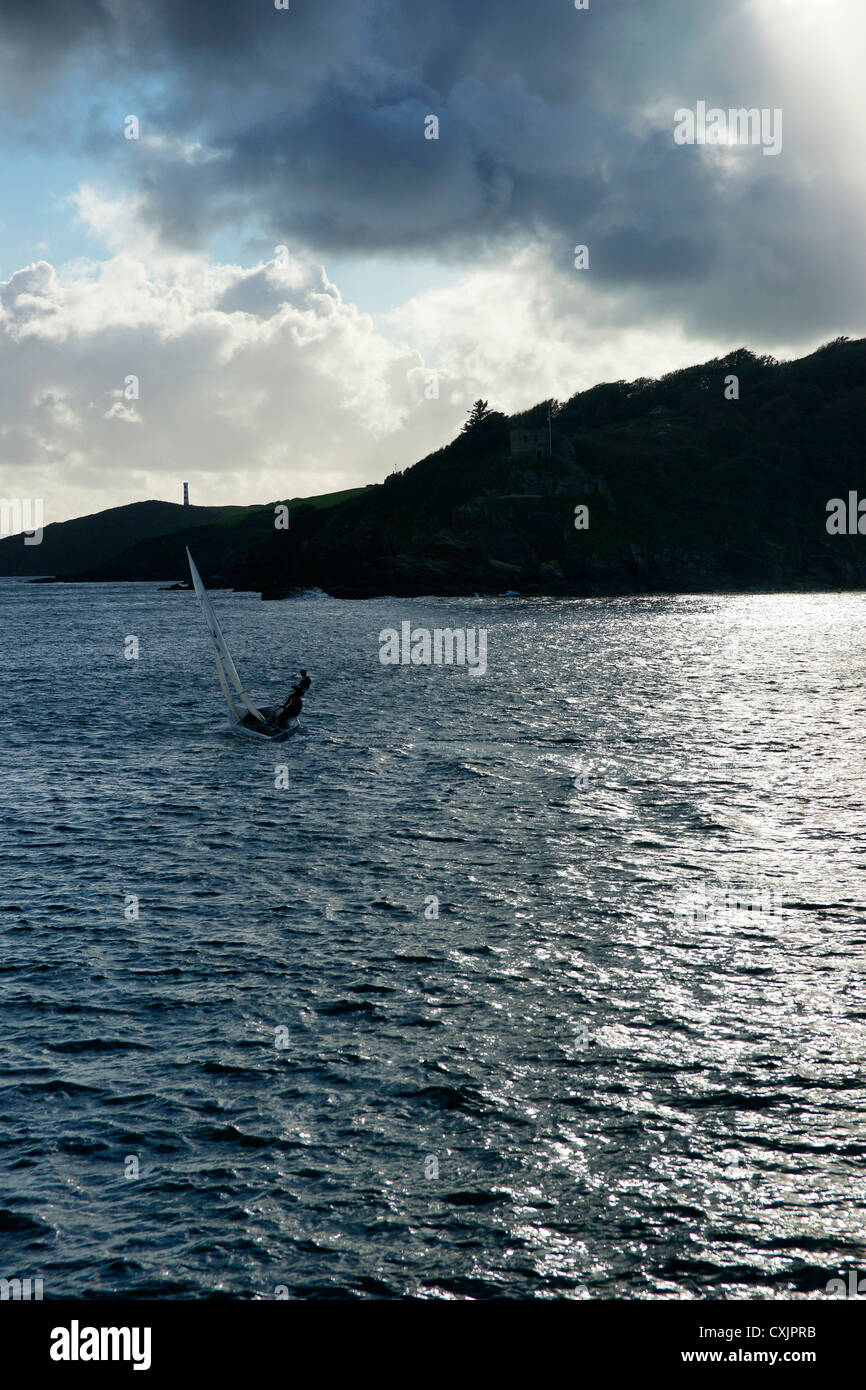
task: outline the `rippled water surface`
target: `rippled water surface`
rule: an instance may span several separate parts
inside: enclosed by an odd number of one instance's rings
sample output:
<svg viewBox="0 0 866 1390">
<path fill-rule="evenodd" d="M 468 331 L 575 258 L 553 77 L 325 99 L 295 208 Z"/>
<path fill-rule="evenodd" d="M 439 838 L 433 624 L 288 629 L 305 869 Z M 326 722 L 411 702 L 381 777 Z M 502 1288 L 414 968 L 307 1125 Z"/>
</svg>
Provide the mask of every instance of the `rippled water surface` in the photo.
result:
<svg viewBox="0 0 866 1390">
<path fill-rule="evenodd" d="M 864 1088 L 866 595 L 733 596 L 575 601 L 494 600 L 260 601 L 252 595 L 217 595 L 226 635 L 255 695 L 282 695 L 300 663 L 314 676 L 301 736 L 279 747 L 226 735 L 208 639 L 193 597 L 148 585 L 42 586 L 0 581 L 2 954 L 0 1274 L 44 1277 L 45 1296 L 290 1296 L 823 1297 L 827 1280 L 864 1260 Z M 377 634 L 407 619 L 416 627 L 487 627 L 489 671 L 478 679 L 459 667 L 382 667 Z M 126 636 L 139 637 L 139 659 L 124 659 Z"/>
</svg>

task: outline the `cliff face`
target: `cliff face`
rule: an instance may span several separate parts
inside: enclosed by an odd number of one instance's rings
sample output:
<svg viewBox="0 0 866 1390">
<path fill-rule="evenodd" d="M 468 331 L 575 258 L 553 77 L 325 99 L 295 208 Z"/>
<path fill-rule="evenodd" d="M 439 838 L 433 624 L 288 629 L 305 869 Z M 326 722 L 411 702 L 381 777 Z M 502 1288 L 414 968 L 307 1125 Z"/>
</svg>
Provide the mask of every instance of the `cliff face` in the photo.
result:
<svg viewBox="0 0 866 1390">
<path fill-rule="evenodd" d="M 513 419 L 493 413 L 441 450 L 385 482 L 350 495 L 292 503 L 289 530 L 275 530 L 269 509 L 143 544 L 79 577 L 91 579 L 184 578 L 184 544 L 191 545 L 204 577 L 276 597 L 316 585 L 338 596 L 494 592 L 594 594 L 756 588 L 866 587 L 866 536 L 827 533 L 827 503 L 860 487 L 866 498 L 866 342 L 838 341 L 797 362 L 780 364 L 745 351 L 653 381 L 618 382 L 594 388 L 555 408 L 556 429 L 574 446 L 575 458 L 511 458 L 510 427 L 539 428 L 546 419 L 546 404 Z"/>
<path fill-rule="evenodd" d="M 456 509 L 450 523 L 421 536 L 391 534 L 391 547 L 381 532 L 373 536 L 355 525 L 348 535 L 333 531 L 291 544 L 267 542 L 257 556 L 231 576 L 237 587 L 262 590 L 266 597 L 286 597 L 293 588 L 320 587 L 338 597 L 369 597 L 381 594 L 467 594 L 514 589 L 526 594 L 604 595 L 637 592 L 866 587 L 866 555 L 862 546 L 840 537 L 838 545 L 820 534 L 824 515 L 816 507 L 814 535 L 809 538 L 795 532 L 781 542 L 759 538 L 721 537 L 717 544 L 699 535 L 672 544 L 667 537 L 617 545 L 613 537 L 619 529 L 602 500 L 587 498 L 590 516 L 589 531 L 574 532 L 572 504 L 554 497 L 523 500 L 484 497 Z"/>
</svg>

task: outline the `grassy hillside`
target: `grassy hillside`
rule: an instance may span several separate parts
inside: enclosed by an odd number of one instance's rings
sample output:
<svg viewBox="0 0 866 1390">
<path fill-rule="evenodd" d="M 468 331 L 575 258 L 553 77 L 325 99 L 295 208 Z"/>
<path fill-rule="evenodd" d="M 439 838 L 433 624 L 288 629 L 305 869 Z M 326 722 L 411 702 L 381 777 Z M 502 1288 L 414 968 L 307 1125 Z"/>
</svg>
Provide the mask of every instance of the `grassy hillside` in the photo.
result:
<svg viewBox="0 0 866 1390">
<path fill-rule="evenodd" d="M 234 576 L 248 565 L 251 557 L 258 553 L 275 532 L 275 507 L 280 504 L 274 503 L 267 506 L 233 510 L 232 514 L 208 520 L 206 524 L 195 524 L 173 529 L 151 539 L 143 539 L 103 563 L 79 568 L 72 577 L 77 580 L 90 581 L 169 579 L 190 579 L 184 548 L 189 547 L 205 580 L 212 585 L 230 585 Z M 290 529 L 299 516 L 335 506 L 364 492 L 364 487 L 305 499 L 290 499 L 286 501 L 290 514 Z"/>
<path fill-rule="evenodd" d="M 97 567 L 136 543 L 220 518 L 236 518 L 248 509 L 241 507 L 184 507 L 178 504 L 153 500 L 114 508 L 65 522 L 45 526 L 41 545 L 24 545 L 23 535 L 0 538 L 0 576 L 62 575 L 87 565 Z"/>
</svg>

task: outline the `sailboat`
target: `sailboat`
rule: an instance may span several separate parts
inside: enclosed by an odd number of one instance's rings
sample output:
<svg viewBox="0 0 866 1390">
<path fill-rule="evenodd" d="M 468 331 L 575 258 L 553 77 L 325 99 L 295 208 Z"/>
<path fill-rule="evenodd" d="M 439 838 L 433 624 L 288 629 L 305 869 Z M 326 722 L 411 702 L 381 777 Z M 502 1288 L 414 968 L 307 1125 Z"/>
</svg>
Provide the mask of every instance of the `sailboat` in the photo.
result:
<svg viewBox="0 0 866 1390">
<path fill-rule="evenodd" d="M 277 707 L 256 705 L 246 691 L 227 646 L 210 599 L 188 547 L 187 553 L 193 585 L 212 639 L 219 682 L 232 718 L 229 731 L 274 741 L 283 741 L 292 736 L 299 728 L 298 717 L 290 718 L 284 727 L 276 729 L 272 721 L 277 712 Z"/>
</svg>

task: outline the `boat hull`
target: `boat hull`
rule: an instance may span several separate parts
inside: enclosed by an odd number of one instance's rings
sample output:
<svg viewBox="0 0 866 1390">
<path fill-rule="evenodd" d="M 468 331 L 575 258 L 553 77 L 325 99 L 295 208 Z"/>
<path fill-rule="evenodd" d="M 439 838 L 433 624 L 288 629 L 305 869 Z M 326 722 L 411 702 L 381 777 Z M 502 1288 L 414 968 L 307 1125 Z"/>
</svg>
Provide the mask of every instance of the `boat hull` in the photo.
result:
<svg viewBox="0 0 866 1390">
<path fill-rule="evenodd" d="M 285 727 L 276 732 L 268 732 L 255 722 L 250 714 L 245 719 L 230 725 L 228 731 L 260 740 L 283 742 L 290 738 L 298 731 L 300 726 L 297 717 L 288 720 Z M 260 712 L 268 719 L 277 712 L 275 707 L 263 706 Z"/>
</svg>

